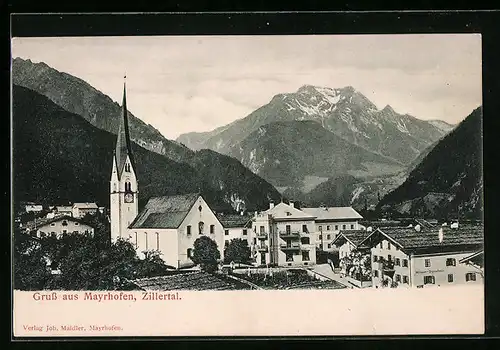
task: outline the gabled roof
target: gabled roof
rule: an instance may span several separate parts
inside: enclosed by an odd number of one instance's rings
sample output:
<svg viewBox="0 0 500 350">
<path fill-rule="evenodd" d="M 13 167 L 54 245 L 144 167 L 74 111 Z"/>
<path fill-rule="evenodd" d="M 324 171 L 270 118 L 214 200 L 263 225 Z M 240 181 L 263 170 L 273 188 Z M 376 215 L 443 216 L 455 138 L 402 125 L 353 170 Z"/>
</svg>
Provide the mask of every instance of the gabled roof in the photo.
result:
<svg viewBox="0 0 500 350">
<path fill-rule="evenodd" d="M 347 219 L 345 220 L 361 219 L 363 218 L 358 212 L 351 207 L 319 207 L 315 208 L 301 208 L 301 210 L 310 215 L 315 216 L 317 221 L 326 220 L 324 221 L 331 220 L 340 220 Z"/>
<path fill-rule="evenodd" d="M 288 220 L 299 219 L 314 219 L 315 217 L 304 212 L 285 203 L 281 202 L 273 207 L 261 213 L 262 214 L 270 214 L 276 219 L 284 219 Z"/>
<path fill-rule="evenodd" d="M 74 207 L 81 209 L 98 209 L 98 207 L 96 203 L 90 203 L 86 202 L 84 203 L 74 203 L 73 206 Z"/>
<path fill-rule="evenodd" d="M 372 232 L 369 232 L 365 230 L 341 230 L 333 241 L 332 244 L 334 244 L 343 240 L 347 240 L 348 241 L 356 247 L 360 246 L 360 243 Z"/>
<path fill-rule="evenodd" d="M 36 228 L 37 229 L 43 226 L 56 222 L 64 220 L 76 222 L 84 224 L 88 226 L 92 227 L 91 225 L 81 219 L 66 215 L 59 215 L 52 218 L 43 218 L 27 222 L 23 227 L 32 230 Z"/>
<path fill-rule="evenodd" d="M 131 224 L 129 228 L 162 228 L 167 229 L 178 228 L 200 196 L 200 193 L 189 193 L 191 194 L 157 197 L 151 198 L 141 212 Z"/>
<path fill-rule="evenodd" d="M 474 253 L 464 258 L 459 261 L 461 263 L 472 263 L 481 267 L 484 265 L 484 250 L 480 250 L 480 251 Z"/>
<path fill-rule="evenodd" d="M 72 206 L 56 206 L 56 210 L 59 211 L 72 211 Z"/>
<path fill-rule="evenodd" d="M 423 254 L 465 251 L 473 251 L 482 247 L 484 239 L 482 226 L 462 226 L 456 229 L 445 227 L 422 228 L 420 233 L 413 228 L 387 228 L 374 230 L 361 244 L 365 244 L 372 247 L 382 240 L 387 239 L 403 250 L 409 253 L 419 254 Z M 443 228 L 443 241 L 439 242 L 439 230 Z"/>
<path fill-rule="evenodd" d="M 246 214 L 242 215 L 232 214 L 224 214 L 218 213 L 216 216 L 224 228 L 230 228 L 247 227 L 251 227 L 251 225 L 249 225 L 251 222 L 253 216 L 251 215 Z"/>
</svg>

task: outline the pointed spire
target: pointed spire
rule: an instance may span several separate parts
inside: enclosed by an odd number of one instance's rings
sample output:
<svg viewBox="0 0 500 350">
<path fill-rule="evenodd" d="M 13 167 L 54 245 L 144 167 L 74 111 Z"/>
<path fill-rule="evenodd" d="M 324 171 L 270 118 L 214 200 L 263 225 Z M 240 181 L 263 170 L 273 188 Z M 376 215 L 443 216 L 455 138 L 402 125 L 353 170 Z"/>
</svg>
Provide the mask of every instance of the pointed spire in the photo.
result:
<svg viewBox="0 0 500 350">
<path fill-rule="evenodd" d="M 118 176 L 120 177 L 123 171 L 124 165 L 128 154 L 131 162 L 132 168 L 135 168 L 135 164 L 132 155 L 131 148 L 131 144 L 129 132 L 128 118 L 128 114 L 126 100 L 126 75 L 124 75 L 124 84 L 123 91 L 122 110 L 121 117 L 119 122 L 119 126 L 116 145 L 115 150 L 115 155 L 117 164 Z"/>
</svg>

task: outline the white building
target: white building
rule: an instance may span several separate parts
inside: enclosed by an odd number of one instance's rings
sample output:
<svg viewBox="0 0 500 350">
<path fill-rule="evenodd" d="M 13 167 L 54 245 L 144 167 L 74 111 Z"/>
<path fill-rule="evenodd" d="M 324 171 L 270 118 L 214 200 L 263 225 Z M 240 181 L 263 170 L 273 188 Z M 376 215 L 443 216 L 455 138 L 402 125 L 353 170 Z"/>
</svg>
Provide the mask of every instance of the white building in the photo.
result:
<svg viewBox="0 0 500 350">
<path fill-rule="evenodd" d="M 49 219 L 45 218 L 32 221 L 23 226 L 27 233 L 40 238 L 41 237 L 53 235 L 60 237 L 66 234 L 72 233 L 79 234 L 94 234 L 94 229 L 93 227 L 77 218 L 74 218 L 70 216 L 59 216 Z"/>
<path fill-rule="evenodd" d="M 37 213 L 43 211 L 43 206 L 39 204 L 31 203 L 29 203 L 25 205 L 25 212 L 28 213 L 32 212 Z"/>
<path fill-rule="evenodd" d="M 310 215 L 315 217 L 315 225 L 316 237 L 315 242 L 318 248 L 324 251 L 333 251 L 332 242 L 340 231 L 353 230 L 360 230 L 359 220 L 363 218 L 358 212 L 351 207 L 319 207 L 317 208 L 301 208 L 302 211 Z"/>
<path fill-rule="evenodd" d="M 72 207 L 72 216 L 76 218 L 83 218 L 86 214 L 94 215 L 96 214 L 99 208 L 96 203 L 90 203 L 87 202 L 83 203 L 74 203 Z"/>
<path fill-rule="evenodd" d="M 224 233 L 224 246 L 227 246 L 231 240 L 236 239 L 241 239 L 246 240 L 249 247 L 252 247 L 256 241 L 252 229 L 252 220 L 253 216 L 246 214 L 226 214 L 218 213 L 217 217 L 223 227 Z"/>
<path fill-rule="evenodd" d="M 413 228 L 388 228 L 375 230 L 364 240 L 359 244 L 371 247 L 372 271 L 372 285 L 376 288 L 381 287 L 385 283 L 396 286 L 417 287 L 442 286 L 467 283 L 482 283 L 483 279 L 475 267 L 459 262 L 464 261 L 483 247 L 483 226 L 462 226 L 457 228 L 428 228 L 417 230 Z"/>
</svg>

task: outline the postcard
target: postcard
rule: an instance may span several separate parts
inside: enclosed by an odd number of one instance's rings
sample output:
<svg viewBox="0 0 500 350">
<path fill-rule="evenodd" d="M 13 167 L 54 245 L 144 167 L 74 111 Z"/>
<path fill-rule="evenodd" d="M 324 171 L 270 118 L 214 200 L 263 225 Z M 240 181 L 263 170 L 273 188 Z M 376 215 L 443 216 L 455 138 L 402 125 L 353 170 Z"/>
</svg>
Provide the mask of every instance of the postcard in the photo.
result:
<svg viewBox="0 0 500 350">
<path fill-rule="evenodd" d="M 331 35 L 205 35 L 12 37 L 12 89 L 13 315 L 14 337 L 161 336 L 310 336 L 443 334 L 483 334 L 484 309 L 481 34 L 469 34 Z"/>
</svg>

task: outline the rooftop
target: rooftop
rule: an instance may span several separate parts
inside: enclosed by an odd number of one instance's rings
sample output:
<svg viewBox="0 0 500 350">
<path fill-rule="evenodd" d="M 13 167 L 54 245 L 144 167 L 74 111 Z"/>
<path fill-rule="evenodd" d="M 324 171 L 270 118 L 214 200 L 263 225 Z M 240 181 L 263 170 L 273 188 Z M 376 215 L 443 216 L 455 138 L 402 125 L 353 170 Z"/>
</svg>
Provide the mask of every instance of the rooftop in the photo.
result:
<svg viewBox="0 0 500 350">
<path fill-rule="evenodd" d="M 301 210 L 310 215 L 315 216 L 317 221 L 324 220 L 360 219 L 364 218 L 358 213 L 358 212 L 351 207 L 319 207 L 315 208 L 302 208 Z"/>
<path fill-rule="evenodd" d="M 216 215 L 218 219 L 225 228 L 232 228 L 243 227 L 252 226 L 248 224 L 250 223 L 252 219 L 252 215 L 246 214 L 242 215 L 232 214 L 220 214 L 220 213 Z"/>
<path fill-rule="evenodd" d="M 170 196 L 156 197 L 150 199 L 142 211 L 130 225 L 131 228 L 178 228 L 201 194 L 198 193 L 187 194 Z"/>
<path fill-rule="evenodd" d="M 279 220 L 282 219 L 286 220 L 303 219 L 315 219 L 315 217 L 309 214 L 290 205 L 282 202 L 265 211 L 260 213 L 266 215 L 271 214 L 274 218 Z"/>
<path fill-rule="evenodd" d="M 53 218 L 42 218 L 27 222 L 23 227 L 29 229 L 30 231 L 37 228 L 56 222 L 60 221 L 65 220 L 76 222 L 88 225 L 87 223 L 77 218 L 71 217 L 73 216 L 63 215 L 58 215 Z"/>
<path fill-rule="evenodd" d="M 98 207 L 96 203 L 90 203 L 86 202 L 84 203 L 74 203 L 73 206 L 74 207 L 81 209 L 98 209 Z"/>
<path fill-rule="evenodd" d="M 335 239 L 332 243 L 336 243 L 335 242 L 339 243 L 343 240 L 346 240 L 350 242 L 357 248 L 360 244 L 371 232 L 364 230 L 341 230 L 338 234 Z"/>
</svg>

